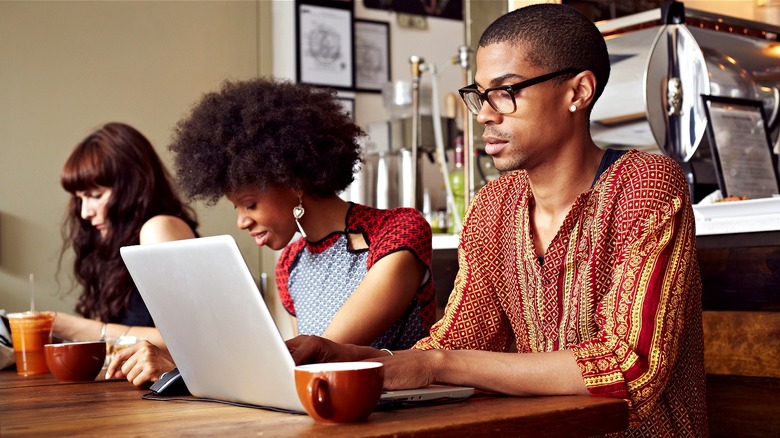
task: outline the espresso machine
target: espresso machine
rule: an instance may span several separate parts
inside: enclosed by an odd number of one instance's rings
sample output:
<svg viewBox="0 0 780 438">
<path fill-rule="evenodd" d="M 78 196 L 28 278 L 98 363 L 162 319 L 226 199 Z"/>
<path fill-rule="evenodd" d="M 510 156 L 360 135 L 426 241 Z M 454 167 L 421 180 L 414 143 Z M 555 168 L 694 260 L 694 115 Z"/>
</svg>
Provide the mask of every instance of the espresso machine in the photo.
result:
<svg viewBox="0 0 780 438">
<path fill-rule="evenodd" d="M 633 148 L 661 152 L 675 159 L 685 170 L 695 203 L 718 187 L 707 133 L 708 125 L 702 94 L 762 101 L 771 141 L 776 155 L 780 147 L 778 136 L 780 129 L 780 27 L 686 8 L 682 2 L 668 2 L 660 8 L 603 22 L 596 23 L 606 40 L 612 66 L 611 76 L 603 94 L 594 106 L 591 118 L 591 130 L 595 141 L 603 146 Z"/>
</svg>

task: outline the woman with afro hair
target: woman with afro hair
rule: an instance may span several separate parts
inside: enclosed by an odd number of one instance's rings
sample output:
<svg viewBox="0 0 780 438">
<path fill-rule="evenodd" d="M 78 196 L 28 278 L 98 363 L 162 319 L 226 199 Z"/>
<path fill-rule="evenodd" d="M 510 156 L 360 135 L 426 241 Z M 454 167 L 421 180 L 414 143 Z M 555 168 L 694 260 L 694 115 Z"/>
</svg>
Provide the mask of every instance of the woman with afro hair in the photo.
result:
<svg viewBox="0 0 780 438">
<path fill-rule="evenodd" d="M 276 268 L 276 286 L 282 302 L 291 317 L 295 334 L 320 335 L 336 342 L 366 345 L 388 350 L 409 348 L 427 334 L 435 318 L 434 288 L 431 273 L 431 228 L 417 209 L 405 208 L 382 210 L 344 201 L 338 195 L 351 184 L 362 160 L 360 141 L 364 134 L 343 109 L 333 91 L 277 80 L 263 78 L 225 83 L 219 91 L 205 94 L 192 110 L 191 114 L 177 124 L 170 150 L 175 154 L 175 168 L 182 190 L 191 199 L 213 204 L 224 196 L 236 207 L 238 227 L 248 232 L 258 245 L 281 251 Z M 174 367 L 172 361 L 146 344 L 122 352 L 108 370 L 109 376 L 126 377 L 137 386 L 157 379 L 160 373 Z"/>
</svg>

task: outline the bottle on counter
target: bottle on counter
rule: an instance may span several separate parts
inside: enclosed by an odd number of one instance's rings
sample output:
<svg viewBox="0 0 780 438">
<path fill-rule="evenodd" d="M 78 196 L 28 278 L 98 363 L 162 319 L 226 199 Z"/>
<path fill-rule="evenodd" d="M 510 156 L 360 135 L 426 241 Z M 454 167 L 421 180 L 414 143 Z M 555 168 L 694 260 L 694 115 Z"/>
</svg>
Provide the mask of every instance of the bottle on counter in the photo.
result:
<svg viewBox="0 0 780 438">
<path fill-rule="evenodd" d="M 455 140 L 454 153 L 454 169 L 449 172 L 450 186 L 454 197 L 455 210 L 450 212 L 450 219 L 448 228 L 448 232 L 454 234 L 460 232 L 460 226 L 465 214 L 465 178 L 463 166 L 464 166 L 464 150 L 463 135 L 458 135 Z"/>
</svg>

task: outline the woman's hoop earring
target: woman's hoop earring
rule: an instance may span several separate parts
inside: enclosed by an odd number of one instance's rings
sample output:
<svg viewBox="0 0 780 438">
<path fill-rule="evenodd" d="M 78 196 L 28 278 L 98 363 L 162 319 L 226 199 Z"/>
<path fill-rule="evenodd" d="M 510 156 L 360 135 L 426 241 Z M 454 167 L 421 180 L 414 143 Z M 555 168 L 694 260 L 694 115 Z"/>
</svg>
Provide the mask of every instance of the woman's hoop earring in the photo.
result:
<svg viewBox="0 0 780 438">
<path fill-rule="evenodd" d="M 299 195 L 299 204 L 293 208 L 293 216 L 296 223 L 298 229 L 303 238 L 308 238 L 300 223 L 299 219 L 303 217 L 305 213 L 305 211 L 302 205 L 302 199 Z"/>
<path fill-rule="evenodd" d="M 573 104 L 569 107 L 569 111 L 572 113 L 576 112 L 577 108 L 578 107 L 574 104 Z"/>
</svg>

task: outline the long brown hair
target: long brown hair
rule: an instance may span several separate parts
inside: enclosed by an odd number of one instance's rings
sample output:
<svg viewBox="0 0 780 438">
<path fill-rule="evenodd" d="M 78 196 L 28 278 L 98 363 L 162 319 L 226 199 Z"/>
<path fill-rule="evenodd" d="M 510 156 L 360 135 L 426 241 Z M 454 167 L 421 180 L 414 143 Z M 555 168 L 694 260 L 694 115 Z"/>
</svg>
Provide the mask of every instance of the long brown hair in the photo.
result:
<svg viewBox="0 0 780 438">
<path fill-rule="evenodd" d="M 93 132 L 77 145 L 65 163 L 61 175 L 61 186 L 72 195 L 62 228 L 63 242 L 62 255 L 71 247 L 75 252 L 74 275 L 83 290 L 75 310 L 85 317 L 108 322 L 118 322 L 135 286 L 119 254 L 120 247 L 139 244 L 140 229 L 147 220 L 161 214 L 176 216 L 184 220 L 194 231 L 198 224 L 193 210 L 181 202 L 173 187 L 171 177 L 148 139 L 131 126 L 120 123 L 108 123 Z M 111 188 L 112 192 L 108 202 L 106 215 L 109 225 L 104 238 L 90 222 L 81 218 L 81 200 L 74 194 L 78 191 L 88 191 L 100 187 Z"/>
</svg>

